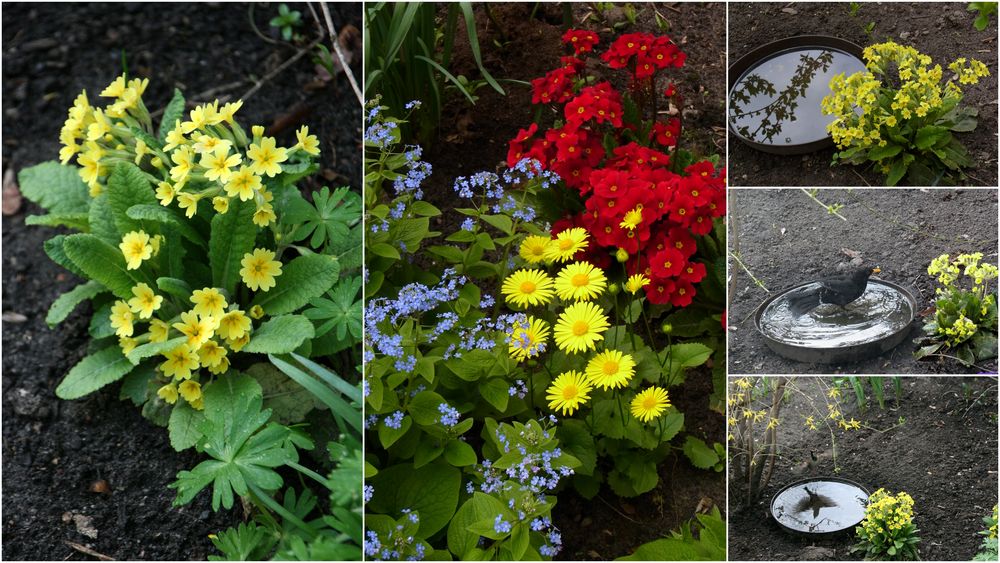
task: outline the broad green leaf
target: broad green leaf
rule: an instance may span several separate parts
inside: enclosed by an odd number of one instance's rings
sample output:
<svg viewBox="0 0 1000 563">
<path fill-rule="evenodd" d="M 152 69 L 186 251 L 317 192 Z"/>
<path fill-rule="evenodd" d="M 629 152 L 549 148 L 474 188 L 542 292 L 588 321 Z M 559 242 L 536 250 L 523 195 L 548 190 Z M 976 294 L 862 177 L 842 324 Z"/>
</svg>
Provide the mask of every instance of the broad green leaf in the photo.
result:
<svg viewBox="0 0 1000 563">
<path fill-rule="evenodd" d="M 204 413 L 193 408 L 184 401 L 178 401 L 174 406 L 171 412 L 168 424 L 169 437 L 171 445 L 177 452 L 194 446 L 201 439 L 202 435 L 197 426 L 204 420 Z"/>
<path fill-rule="evenodd" d="M 128 217 L 137 220 L 151 221 L 170 225 L 176 228 L 184 237 L 201 246 L 205 246 L 204 238 L 191 225 L 190 221 L 185 218 L 175 210 L 158 204 L 145 204 L 133 205 L 126 210 Z"/>
<path fill-rule="evenodd" d="M 133 365 L 123 356 L 120 348 L 116 344 L 85 357 L 73 367 L 56 389 L 56 394 L 60 399 L 70 400 L 82 397 L 104 386 L 120 379 L 133 369 Z"/>
<path fill-rule="evenodd" d="M 420 517 L 419 537 L 430 537 L 446 526 L 456 511 L 462 479 L 460 470 L 439 461 L 417 469 L 407 463 L 397 465 L 381 470 L 372 481 L 376 492 L 368 508 L 373 512 L 385 514 L 398 514 L 402 508 L 409 508 L 419 513 Z"/>
<path fill-rule="evenodd" d="M 211 266 L 214 286 L 224 289 L 230 294 L 234 294 L 237 283 L 240 279 L 241 262 L 245 255 L 253 251 L 258 227 L 251 221 L 256 208 L 253 202 L 243 202 L 233 198 L 227 214 L 218 214 L 213 217 L 211 224 L 211 234 L 209 242 L 209 262 Z"/>
<path fill-rule="evenodd" d="M 499 377 L 493 377 L 479 382 L 479 389 L 480 395 L 498 411 L 502 413 L 506 410 L 510 399 L 509 389 L 510 385 L 505 378 Z"/>
<path fill-rule="evenodd" d="M 57 235 L 43 242 L 43 248 L 46 254 L 55 262 L 66 269 L 80 277 L 86 277 L 86 274 L 66 256 L 63 244 L 67 235 Z"/>
<path fill-rule="evenodd" d="M 127 354 L 127 359 L 134 365 L 139 364 L 141 360 L 171 351 L 186 342 L 187 336 L 180 336 L 161 342 L 150 342 L 136 347 Z"/>
<path fill-rule="evenodd" d="M 281 354 L 294 352 L 304 341 L 313 337 L 314 333 L 313 325 L 306 317 L 299 315 L 280 315 L 272 318 L 253 331 L 249 343 L 244 347 L 243 352 L 270 354 Z"/>
<path fill-rule="evenodd" d="M 90 229 L 90 233 L 95 235 L 106 242 L 115 246 L 121 242 L 122 236 L 119 232 L 114 219 L 107 192 L 104 192 L 94 199 L 90 207 L 88 221 Z"/>
<path fill-rule="evenodd" d="M 134 369 L 123 378 L 119 393 L 119 400 L 130 399 L 135 406 L 142 406 L 147 400 L 151 380 L 155 378 L 157 373 L 153 363 L 151 362 L 139 366 Z"/>
<path fill-rule="evenodd" d="M 456 467 L 464 467 L 472 465 L 478 462 L 478 458 L 474 448 L 464 441 L 455 439 L 448 442 L 444 450 L 444 458 L 450 464 Z"/>
<path fill-rule="evenodd" d="M 878 161 L 895 156 L 900 153 L 903 147 L 897 144 L 888 144 L 885 146 L 876 146 L 869 150 L 868 159 L 874 161 Z"/>
<path fill-rule="evenodd" d="M 918 129 L 914 141 L 915 146 L 919 149 L 925 150 L 935 145 L 940 141 L 947 136 L 950 137 L 950 133 L 946 127 L 928 125 Z"/>
<path fill-rule="evenodd" d="M 51 327 L 61 322 L 82 302 L 108 290 L 108 289 L 96 281 L 88 281 L 59 296 L 52 304 L 46 316 L 46 323 Z"/>
<path fill-rule="evenodd" d="M 591 475 L 596 467 L 597 457 L 593 434 L 588 430 L 584 421 L 575 419 L 565 419 L 556 432 L 561 449 L 579 459 L 581 466 L 576 470 L 576 474 Z"/>
<path fill-rule="evenodd" d="M 683 451 L 694 466 L 700 469 L 709 469 L 715 466 L 720 460 L 716 451 L 712 448 L 706 445 L 704 441 L 694 436 L 688 435 L 683 446 Z"/>
<path fill-rule="evenodd" d="M 87 213 L 91 201 L 88 188 L 81 178 L 76 167 L 63 165 L 55 161 L 49 161 L 21 170 L 18 175 L 18 183 L 22 195 L 52 213 L 62 214 L 67 213 Z"/>
<path fill-rule="evenodd" d="M 164 110 L 158 133 L 158 138 L 161 143 L 165 142 L 166 136 L 174 127 L 177 120 L 184 121 L 185 103 L 185 99 L 181 91 L 175 88 L 173 97 Z"/>
<path fill-rule="evenodd" d="M 697 514 L 697 520 L 700 525 L 697 540 L 690 532 L 691 522 L 684 522 L 680 532 L 672 532 L 671 537 L 652 541 L 642 545 L 633 554 L 616 559 L 622 561 L 724 561 L 726 557 L 726 535 L 725 524 L 716 507 L 711 514 Z"/>
<path fill-rule="evenodd" d="M 67 257 L 88 277 L 102 284 L 106 287 L 120 299 L 129 299 L 133 296 L 131 289 L 139 280 L 126 269 L 126 262 L 120 249 L 113 247 L 92 234 L 74 234 L 66 237 L 63 241 L 63 249 Z"/>
<path fill-rule="evenodd" d="M 82 213 L 64 213 L 60 214 L 52 213 L 44 215 L 30 215 L 25 218 L 25 224 L 35 226 L 45 226 L 54 227 L 63 226 L 83 232 L 89 231 L 89 214 L 85 212 Z"/>
<path fill-rule="evenodd" d="M 340 270 L 339 262 L 335 258 L 318 254 L 300 256 L 283 265 L 281 275 L 276 278 L 276 285 L 266 292 L 258 292 L 252 304 L 261 306 L 268 315 L 277 315 L 294 312 L 308 303 L 310 299 L 319 297 L 329 290 L 337 281 Z"/>
<path fill-rule="evenodd" d="M 113 219 L 119 235 L 123 236 L 128 232 L 142 230 L 141 222 L 129 216 L 127 212 L 130 207 L 137 205 L 154 205 L 158 204 L 149 180 L 138 167 L 131 163 L 119 163 L 112 172 L 108 180 L 106 191 Z"/>
<path fill-rule="evenodd" d="M 264 406 L 272 411 L 275 420 L 283 424 L 300 423 L 314 407 L 313 395 L 294 380 L 285 375 L 273 365 L 261 362 L 251 366 L 244 372 L 255 379 L 262 388 L 264 400 Z"/>
</svg>

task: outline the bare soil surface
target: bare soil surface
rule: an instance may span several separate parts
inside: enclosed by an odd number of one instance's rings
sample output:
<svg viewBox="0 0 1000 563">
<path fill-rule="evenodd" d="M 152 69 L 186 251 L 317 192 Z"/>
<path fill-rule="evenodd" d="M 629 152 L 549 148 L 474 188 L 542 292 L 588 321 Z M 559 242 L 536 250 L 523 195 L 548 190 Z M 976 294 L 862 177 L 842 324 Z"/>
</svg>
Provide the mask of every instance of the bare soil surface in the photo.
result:
<svg viewBox="0 0 1000 563">
<path fill-rule="evenodd" d="M 81 282 L 45 256 L 41 244 L 60 230 L 24 226 L 24 216 L 42 211 L 27 201 L 17 214 L 3 217 L 3 558 L 10 560 L 92 559 L 68 544 L 75 543 L 117 559 L 203 560 L 215 550 L 207 537 L 243 520 L 241 509 L 212 513 L 207 491 L 186 507 L 172 508 L 173 491 L 166 488 L 180 470 L 192 468 L 201 458 L 190 451 L 178 455 L 170 446 L 166 430 L 148 423 L 132 404 L 119 401 L 117 384 L 77 401 L 58 401 L 53 391 L 66 372 L 86 353 L 89 306 L 83 306 L 53 330 L 44 323 L 45 314 L 56 297 Z M 84 88 L 94 104 L 100 91 L 121 71 L 122 51 L 126 56 L 130 75 L 151 79 L 144 98 L 151 111 L 164 106 L 177 86 L 192 103 L 241 97 L 261 78 L 297 52 L 296 47 L 269 43 L 254 33 L 247 4 L 196 3 L 175 7 L 165 4 L 3 4 L 3 168 L 17 170 L 57 157 L 59 131 L 74 97 Z M 247 98 L 237 117 L 245 125 L 263 123 L 286 146 L 294 143 L 294 130 L 304 123 L 320 138 L 322 176 L 302 185 L 360 186 L 360 105 L 343 76 L 321 81 L 310 56 L 304 56 Z M 335 26 L 361 28 L 360 4 L 331 4 Z M 257 28 L 271 40 L 277 39 L 267 22 L 278 9 L 257 4 L 252 15 Z M 310 22 L 307 6 L 292 4 Z M 360 76 L 360 63 L 352 71 Z"/>
<path fill-rule="evenodd" d="M 979 125 L 974 131 L 955 135 L 966 147 L 975 165 L 965 171 L 968 176 L 965 186 L 997 186 L 997 61 L 997 20 L 994 16 L 985 30 L 979 33 L 972 25 L 977 12 L 967 12 L 966 3 L 914 2 L 861 3 L 856 15 L 850 15 L 850 3 L 759 3 L 735 2 L 729 4 L 729 60 L 731 64 L 750 51 L 772 41 L 802 35 L 828 35 L 850 41 L 862 47 L 890 40 L 917 48 L 943 67 L 959 57 L 975 58 L 985 63 L 992 74 L 977 85 L 966 88 L 963 105 L 979 110 Z M 835 149 L 829 148 L 805 155 L 772 155 L 755 150 L 733 138 L 729 144 L 730 185 L 738 186 L 882 186 L 884 178 L 866 167 L 849 165 L 830 166 Z M 865 31 L 872 24 L 870 33 Z"/>
<path fill-rule="evenodd" d="M 891 379 L 885 379 L 886 404 L 883 410 L 872 400 L 865 411 L 858 408 L 850 387 L 842 387 L 841 409 L 845 417 L 860 420 L 862 429 L 848 431 L 836 430 L 836 464 L 840 471 L 835 472 L 830 435 L 821 422 L 819 430 L 809 430 L 803 423 L 806 417 L 815 414 L 814 405 L 825 415 L 830 378 L 797 378 L 794 384 L 802 393 L 792 392 L 781 412 L 778 430 L 779 458 L 760 502 L 744 508 L 745 489 L 730 481 L 729 560 L 857 560 L 859 556 L 848 551 L 855 542 L 853 531 L 825 539 L 808 538 L 783 531 L 768 513 L 768 503 L 782 486 L 806 477 L 794 474 L 792 469 L 809 457 L 810 449 L 821 453 L 814 477 L 835 476 L 855 481 L 872 492 L 881 487 L 894 494 L 905 490 L 915 501 L 915 523 L 920 532 L 919 555 L 922 560 L 971 560 L 981 543 L 982 517 L 989 515 L 997 501 L 997 379 L 988 377 L 901 377 L 902 393 L 897 403 L 893 396 Z"/>
<path fill-rule="evenodd" d="M 936 281 L 925 273 L 930 261 L 942 254 L 983 252 L 985 261 L 997 263 L 997 190 L 976 189 L 956 190 L 821 189 L 816 197 L 826 205 L 843 204 L 839 212 L 847 221 L 836 218 L 798 189 L 742 189 L 730 191 L 730 250 L 737 250 L 744 265 L 769 291 L 757 285 L 738 263 L 730 257 L 729 358 L 729 372 L 761 374 L 816 373 L 870 374 L 875 373 L 997 373 L 997 359 L 969 369 L 951 359 L 915 361 L 913 340 L 923 334 L 915 322 L 907 339 L 891 351 L 871 359 L 843 365 L 801 363 L 783 358 L 770 350 L 754 327 L 753 314 L 760 304 L 775 292 L 834 273 L 852 260 L 842 249 L 859 253 L 865 264 L 880 266 L 881 272 L 875 276 L 909 288 L 917 299 L 917 311 L 924 312 L 933 305 Z"/>
</svg>

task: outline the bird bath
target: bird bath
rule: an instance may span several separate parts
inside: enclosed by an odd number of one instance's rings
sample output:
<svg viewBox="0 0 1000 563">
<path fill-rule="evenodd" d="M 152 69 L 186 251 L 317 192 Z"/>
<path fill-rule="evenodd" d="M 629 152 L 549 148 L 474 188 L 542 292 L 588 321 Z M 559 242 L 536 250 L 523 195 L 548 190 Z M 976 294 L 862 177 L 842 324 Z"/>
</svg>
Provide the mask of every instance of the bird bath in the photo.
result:
<svg viewBox="0 0 1000 563">
<path fill-rule="evenodd" d="M 869 495 L 868 491 L 862 486 L 849 480 L 832 477 L 801 480 L 785 486 L 773 497 L 770 507 L 771 515 L 781 527 L 794 533 L 814 535 L 831 534 L 851 529 L 863 520 Z"/>
<path fill-rule="evenodd" d="M 755 324 L 768 346 L 778 354 L 797 361 L 824 363 L 838 363 L 858 360 L 881 354 L 895 347 L 906 338 L 916 313 L 916 301 L 907 290 L 891 282 L 870 278 L 862 296 L 845 307 L 824 304 L 805 314 L 795 315 L 790 311 L 789 297 L 817 286 L 815 281 L 790 288 L 770 298 L 761 305 L 756 313 Z"/>
<path fill-rule="evenodd" d="M 861 48 L 854 44 L 837 38 L 824 36 L 798 36 L 763 45 L 738 60 L 729 70 L 729 127 L 735 137 L 754 148 L 766 152 L 781 154 L 803 154 L 833 145 L 826 127 L 835 117 L 822 114 L 820 106 L 822 99 L 831 93 L 829 83 L 832 77 L 843 72 L 847 76 L 866 69 L 860 58 Z"/>
</svg>

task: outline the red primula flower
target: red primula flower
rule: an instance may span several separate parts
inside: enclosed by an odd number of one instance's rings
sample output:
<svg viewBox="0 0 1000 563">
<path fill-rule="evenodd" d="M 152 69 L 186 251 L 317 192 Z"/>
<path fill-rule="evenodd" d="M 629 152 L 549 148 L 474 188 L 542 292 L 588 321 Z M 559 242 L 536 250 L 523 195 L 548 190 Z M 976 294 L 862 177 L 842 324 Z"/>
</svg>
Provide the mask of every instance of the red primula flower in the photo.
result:
<svg viewBox="0 0 1000 563">
<path fill-rule="evenodd" d="M 662 146 L 671 147 L 676 145 L 680 134 L 681 126 L 680 120 L 676 118 L 672 118 L 665 123 L 661 122 L 656 122 L 650 132 L 650 139 L 655 141 Z"/>
<path fill-rule="evenodd" d="M 682 279 L 676 282 L 674 291 L 670 297 L 670 304 L 676 307 L 685 307 L 691 303 L 696 292 L 692 284 Z"/>
<path fill-rule="evenodd" d="M 683 271 L 686 261 L 682 253 L 673 248 L 668 247 L 654 254 L 650 258 L 650 266 L 652 274 L 657 278 L 668 278 L 678 276 Z"/>
<path fill-rule="evenodd" d="M 681 279 L 693 284 L 701 281 L 706 276 L 706 268 L 704 264 L 695 262 L 688 262 L 684 267 L 680 274 Z"/>
<path fill-rule="evenodd" d="M 598 44 L 599 38 L 597 34 L 591 31 L 570 29 L 565 32 L 562 37 L 563 42 L 572 46 L 577 55 L 589 52 Z"/>
</svg>

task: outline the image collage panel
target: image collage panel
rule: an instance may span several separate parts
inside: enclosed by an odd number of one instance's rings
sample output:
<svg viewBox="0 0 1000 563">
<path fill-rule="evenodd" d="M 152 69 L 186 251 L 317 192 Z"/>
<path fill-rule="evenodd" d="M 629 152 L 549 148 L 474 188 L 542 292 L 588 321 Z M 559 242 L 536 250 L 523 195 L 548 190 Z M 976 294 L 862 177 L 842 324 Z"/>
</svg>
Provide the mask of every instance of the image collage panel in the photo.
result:
<svg viewBox="0 0 1000 563">
<path fill-rule="evenodd" d="M 1000 395 L 997 306 L 1000 235 L 997 2 L 677 2 L 3 3 L 2 554 L 4 560 L 605 561 L 998 561 Z"/>
</svg>

